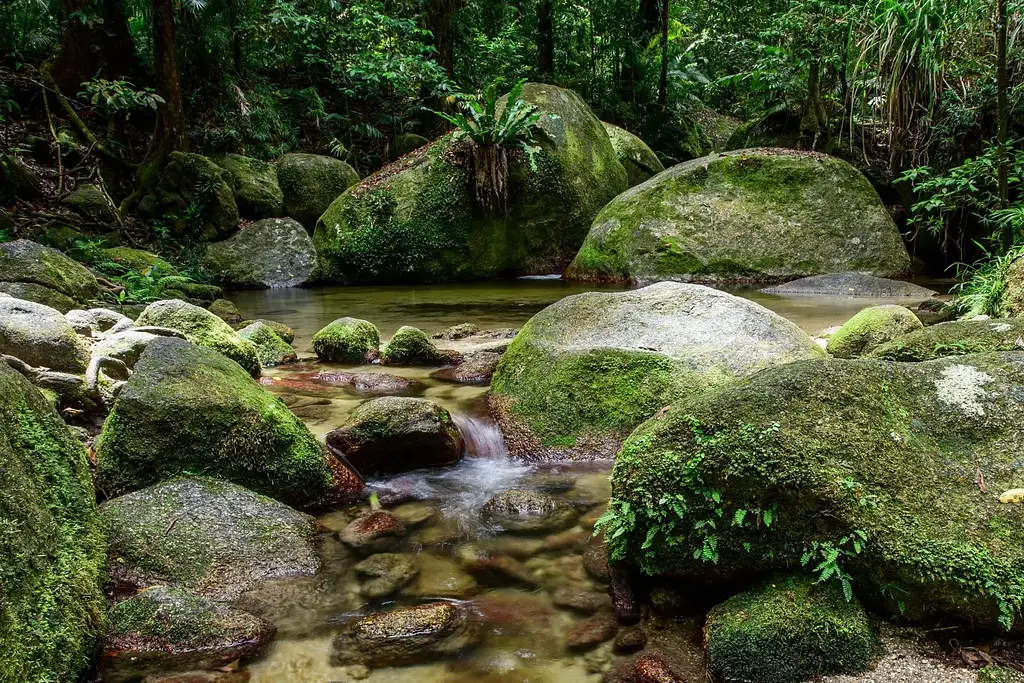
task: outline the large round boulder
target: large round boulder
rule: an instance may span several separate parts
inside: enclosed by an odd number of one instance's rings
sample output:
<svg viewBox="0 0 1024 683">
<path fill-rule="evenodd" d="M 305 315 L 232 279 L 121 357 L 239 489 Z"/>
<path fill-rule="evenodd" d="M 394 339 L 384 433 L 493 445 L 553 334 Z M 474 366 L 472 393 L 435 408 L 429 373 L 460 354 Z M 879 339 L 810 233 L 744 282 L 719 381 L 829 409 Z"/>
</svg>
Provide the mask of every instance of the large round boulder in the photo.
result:
<svg viewBox="0 0 1024 683">
<path fill-rule="evenodd" d="M 950 321 L 912 330 L 872 349 L 869 355 L 875 358 L 907 362 L 917 362 L 952 356 L 1000 351 L 1024 351 L 1024 319 L 1007 319 Z"/>
<path fill-rule="evenodd" d="M 516 146 L 509 150 L 507 211 L 485 211 L 473 205 L 473 149 L 469 142 L 453 134 L 403 157 L 337 199 L 318 221 L 314 238 L 324 278 L 335 282 L 369 283 L 443 281 L 558 272 L 572 259 L 598 209 L 627 187 L 626 173 L 616 155 L 604 127 L 576 93 L 547 84 L 529 83 L 522 88 L 522 100 L 537 107 L 536 143 L 539 148 L 532 163 Z"/>
<path fill-rule="evenodd" d="M 315 546 L 315 519 L 276 501 L 227 482 L 212 479 L 184 478 L 165 482 L 113 499 L 100 506 L 100 513 L 108 530 L 110 578 L 125 586 L 144 587 L 169 584 L 218 601 L 229 601 L 269 580 L 314 575 L 320 566 Z"/>
<path fill-rule="evenodd" d="M 312 336 L 312 347 L 319 360 L 357 365 L 374 361 L 379 357 L 380 337 L 376 326 L 365 320 L 347 317 L 334 320 Z"/>
<path fill-rule="evenodd" d="M 105 631 L 106 604 L 101 590 L 106 559 L 105 539 L 97 512 L 86 452 L 45 398 L 20 374 L 0 361 L 0 567 L 0 680 L 33 683 L 80 680 Z"/>
<path fill-rule="evenodd" d="M 380 360 L 383 365 L 431 366 L 442 365 L 450 361 L 456 361 L 461 359 L 461 355 L 456 352 L 438 349 L 431 339 L 420 329 L 410 326 L 403 326 L 396 331 L 383 350 Z"/>
<path fill-rule="evenodd" d="M 364 475 L 391 474 L 408 470 L 454 464 L 462 457 L 464 448 L 463 439 L 449 412 L 439 405 L 426 399 L 403 397 L 381 397 L 362 403 L 350 416 L 348 424 L 327 434 L 327 444 L 332 451 L 342 454 L 353 467 Z"/>
<path fill-rule="evenodd" d="M 755 149 L 709 156 L 680 164 L 613 199 L 597 216 L 584 243 L 565 275 L 574 280 L 643 283 L 661 280 L 708 281 L 769 281 L 825 273 L 863 270 L 885 278 L 907 273 L 911 262 L 896 227 L 868 179 L 846 162 L 820 153 Z"/>
<path fill-rule="evenodd" d="M 992 353 L 913 363 L 829 359 L 800 361 L 769 369 L 716 390 L 684 398 L 638 428 L 623 446 L 614 466 L 610 512 L 601 525 L 614 559 L 627 559 L 645 572 L 718 581 L 807 565 L 825 579 L 851 583 L 857 594 L 885 613 L 912 620 L 948 614 L 987 628 L 1008 627 L 1018 618 L 1024 593 L 1024 506 L 1000 502 L 1001 494 L 1020 485 L 1020 455 L 1024 442 L 1024 353 Z"/>
<path fill-rule="evenodd" d="M 629 188 L 637 185 L 666 169 L 657 156 L 643 140 L 623 129 L 607 122 L 603 123 L 617 157 L 626 171 Z"/>
<path fill-rule="evenodd" d="M 275 288 L 299 286 L 310 281 L 313 277 L 316 266 L 316 254 L 309 234 L 299 222 L 289 218 L 270 218 L 254 222 L 227 240 L 211 244 L 207 248 L 205 259 L 206 266 L 217 275 L 224 285 L 242 288 Z"/>
<path fill-rule="evenodd" d="M 65 307 L 67 300 L 84 304 L 99 297 L 99 287 L 95 277 L 83 266 L 59 251 L 27 240 L 22 239 L 0 244 L 0 290 L 16 297 L 28 299 L 47 305 L 60 304 L 54 307 L 64 313 L 76 306 Z"/>
<path fill-rule="evenodd" d="M 255 345 L 262 367 L 268 368 L 296 361 L 296 354 L 294 350 L 273 328 L 261 321 L 256 321 L 239 330 L 238 333 L 241 338 L 248 340 Z"/>
<path fill-rule="evenodd" d="M 584 294 L 568 297 L 542 310 L 524 326 L 502 358 L 492 380 L 491 407 L 502 428 L 512 454 L 521 457 L 576 458 L 611 457 L 631 430 L 675 398 L 699 392 L 773 365 L 823 355 L 811 338 L 795 325 L 767 309 L 748 300 L 700 285 L 665 282 L 629 292 Z"/>
<path fill-rule="evenodd" d="M 336 198 L 359 181 L 359 174 L 346 162 L 328 156 L 300 153 L 291 153 L 281 158 L 277 171 L 278 179 L 283 195 L 285 213 L 312 231 L 320 217 Z"/>
<path fill-rule="evenodd" d="M 283 216 L 283 194 L 278 182 L 276 167 L 264 161 L 235 154 L 228 154 L 216 160 L 217 164 L 226 171 L 226 179 L 233 191 L 240 217 L 256 220 Z"/>
<path fill-rule="evenodd" d="M 48 368 L 55 371 L 82 374 L 88 365 L 90 353 L 88 348 L 63 315 L 56 310 L 44 305 L 11 297 L 0 297 L 0 354 L 16 357 L 32 366 Z"/>
<path fill-rule="evenodd" d="M 829 337 L 826 348 L 831 355 L 841 358 L 851 358 L 864 355 L 881 345 L 898 338 L 902 335 L 922 329 L 923 324 L 912 311 L 902 306 L 894 305 L 880 305 L 866 308 L 858 312 Z"/>
<path fill-rule="evenodd" d="M 223 239 L 236 230 L 239 220 L 239 214 L 233 190 L 225 179 L 227 173 L 208 158 L 198 154 L 179 152 L 171 152 L 151 193 L 140 200 L 139 209 L 146 216 L 167 221 L 175 235 L 208 240 Z"/>
<path fill-rule="evenodd" d="M 330 499 L 335 492 L 333 461 L 311 433 L 279 400 L 270 394 L 235 363 L 215 352 L 172 337 L 151 340 L 135 366 L 134 374 L 121 391 L 103 427 L 97 446 L 97 484 L 110 497 L 184 474 L 207 475 L 236 482 L 258 492 L 298 505 L 310 505 Z"/>
</svg>

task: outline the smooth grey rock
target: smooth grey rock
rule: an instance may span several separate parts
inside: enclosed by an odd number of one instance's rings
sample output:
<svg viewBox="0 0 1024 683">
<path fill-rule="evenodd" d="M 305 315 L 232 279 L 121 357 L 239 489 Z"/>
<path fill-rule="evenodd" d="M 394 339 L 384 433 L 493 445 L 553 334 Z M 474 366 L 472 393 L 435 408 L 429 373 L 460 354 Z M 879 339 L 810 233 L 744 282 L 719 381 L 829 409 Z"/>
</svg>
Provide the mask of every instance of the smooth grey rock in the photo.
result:
<svg viewBox="0 0 1024 683">
<path fill-rule="evenodd" d="M 85 372 L 89 358 L 89 349 L 59 311 L 38 303 L 5 297 L 0 299 L 0 353 L 16 357 L 34 367 L 45 367 L 56 371 L 80 374 Z"/>
<path fill-rule="evenodd" d="M 857 272 L 840 273 L 811 276 L 763 289 L 763 293 L 782 295 L 805 295 L 873 298 L 908 298 L 920 300 L 927 300 L 938 293 L 933 290 L 908 282 L 879 277 L 869 274 Z"/>
<path fill-rule="evenodd" d="M 219 275 L 225 285 L 246 288 L 281 288 L 298 286 L 309 282 L 313 277 L 316 266 L 316 254 L 309 234 L 299 221 L 288 218 L 268 218 L 251 224 L 227 240 L 211 244 L 207 247 L 206 260 L 207 266 Z"/>
</svg>

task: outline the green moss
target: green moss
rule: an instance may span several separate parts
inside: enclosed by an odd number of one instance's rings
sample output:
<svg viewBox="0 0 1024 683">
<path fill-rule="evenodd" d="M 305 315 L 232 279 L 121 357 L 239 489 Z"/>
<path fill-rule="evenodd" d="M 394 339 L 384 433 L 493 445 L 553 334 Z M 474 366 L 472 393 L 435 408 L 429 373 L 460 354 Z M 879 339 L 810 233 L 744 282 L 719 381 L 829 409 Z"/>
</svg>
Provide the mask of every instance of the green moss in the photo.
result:
<svg viewBox="0 0 1024 683">
<path fill-rule="evenodd" d="M 258 219 L 283 216 L 283 194 L 278 181 L 277 170 L 273 165 L 253 158 L 233 154 L 229 154 L 214 161 L 227 172 L 227 179 L 232 188 L 241 215 L 247 218 Z"/>
<path fill-rule="evenodd" d="M 879 346 L 870 353 L 870 357 L 907 362 L 916 362 L 952 356 L 1000 351 L 1014 351 L 1024 349 L 1024 319 L 998 319 L 994 320 L 959 320 L 932 325 L 900 336 L 888 343 Z"/>
<path fill-rule="evenodd" d="M 107 259 L 122 266 L 127 269 L 143 274 L 147 274 L 156 279 L 169 276 L 176 276 L 180 275 L 176 268 L 166 261 L 155 254 L 141 250 L 125 247 L 114 247 L 103 250 L 102 254 Z"/>
<path fill-rule="evenodd" d="M 359 175 L 350 165 L 340 160 L 325 156 L 309 154 L 288 154 L 281 158 L 277 171 L 278 183 L 283 194 L 284 210 L 287 215 L 298 221 L 311 230 L 316 226 L 319 218 L 337 197 L 353 186 L 359 183 Z"/>
<path fill-rule="evenodd" d="M 978 673 L 978 683 L 1024 683 L 1024 674 L 1014 670 L 995 665 L 991 665 L 981 669 Z"/>
<path fill-rule="evenodd" d="M 385 347 L 381 359 L 382 364 L 399 365 L 435 365 L 443 363 L 445 357 L 423 331 L 411 326 L 403 326 L 398 330 Z"/>
<path fill-rule="evenodd" d="M 152 325 L 166 327 L 179 331 L 191 342 L 197 345 L 215 350 L 236 362 L 254 376 L 260 376 L 261 368 L 256 346 L 251 342 L 242 338 L 225 322 L 209 311 L 182 301 L 159 301 L 147 307 L 137 319 L 137 325 L 142 326 Z"/>
<path fill-rule="evenodd" d="M 1003 317 L 1024 317 L 1024 257 L 1018 257 L 1008 268 L 1002 297 L 999 307 L 998 314 Z"/>
<path fill-rule="evenodd" d="M 83 266 L 56 250 L 25 240 L 17 240 L 0 245 L 0 280 L 15 283 L 29 283 L 49 288 L 79 302 L 87 302 L 99 297 L 99 287 L 94 276 Z"/>
<path fill-rule="evenodd" d="M 913 312 L 904 307 L 895 305 L 882 305 L 867 308 L 860 311 L 849 320 L 829 338 L 827 351 L 834 356 L 842 358 L 850 358 L 867 354 L 879 346 L 895 339 L 904 334 L 922 329 L 923 325 Z"/>
<path fill-rule="evenodd" d="M 327 361 L 351 364 L 362 364 L 376 359 L 379 353 L 380 341 L 379 332 L 374 324 L 364 320 L 346 317 L 337 319 L 317 332 L 312 339 L 312 347 L 318 358 Z"/>
<path fill-rule="evenodd" d="M 278 333 L 268 325 L 261 323 L 255 323 L 239 331 L 239 336 L 252 342 L 256 347 L 258 356 L 263 367 L 273 367 L 296 360 L 296 355 L 294 349 L 280 337 Z"/>
<path fill-rule="evenodd" d="M 757 681 L 761 683 L 797 683 L 823 675 L 860 672 L 868 668 L 875 654 L 878 639 L 869 617 L 856 600 L 848 602 L 833 584 L 817 584 L 808 577 L 777 578 L 736 596 L 710 610 L 705 628 L 709 669 L 718 681 Z"/>
</svg>

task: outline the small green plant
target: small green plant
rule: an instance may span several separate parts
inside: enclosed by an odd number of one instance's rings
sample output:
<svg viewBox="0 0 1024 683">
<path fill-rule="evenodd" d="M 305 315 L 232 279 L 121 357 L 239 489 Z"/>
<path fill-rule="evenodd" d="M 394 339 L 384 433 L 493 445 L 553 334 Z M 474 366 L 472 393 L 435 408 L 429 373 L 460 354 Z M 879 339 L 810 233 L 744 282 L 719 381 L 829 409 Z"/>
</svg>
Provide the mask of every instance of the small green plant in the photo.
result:
<svg viewBox="0 0 1024 683">
<path fill-rule="evenodd" d="M 82 84 L 82 91 L 78 94 L 89 101 L 95 107 L 99 107 L 106 115 L 113 115 L 121 113 L 128 115 L 134 110 L 147 108 L 155 111 L 165 101 L 151 88 L 136 89 L 130 81 L 122 80 L 111 81 L 104 79 L 93 79 Z"/>
<path fill-rule="evenodd" d="M 801 558 L 801 565 L 807 567 L 816 562 L 812 570 L 816 575 L 818 584 L 833 579 L 840 584 L 846 601 L 851 601 L 853 596 L 852 585 L 852 576 L 844 569 L 843 560 L 860 555 L 868 539 L 867 532 L 860 530 L 855 530 L 851 535 L 841 538 L 838 542 L 826 541 L 813 541 L 810 546 L 806 548 Z"/>
<path fill-rule="evenodd" d="M 1024 240 L 1020 240 L 1003 255 L 988 252 L 981 243 L 977 243 L 986 255 L 979 263 L 972 265 L 958 264 L 957 276 L 960 281 L 953 289 L 954 298 L 950 305 L 960 316 L 971 317 L 981 315 L 998 316 L 1005 291 L 1010 267 L 1016 259 L 1024 257 Z"/>
</svg>

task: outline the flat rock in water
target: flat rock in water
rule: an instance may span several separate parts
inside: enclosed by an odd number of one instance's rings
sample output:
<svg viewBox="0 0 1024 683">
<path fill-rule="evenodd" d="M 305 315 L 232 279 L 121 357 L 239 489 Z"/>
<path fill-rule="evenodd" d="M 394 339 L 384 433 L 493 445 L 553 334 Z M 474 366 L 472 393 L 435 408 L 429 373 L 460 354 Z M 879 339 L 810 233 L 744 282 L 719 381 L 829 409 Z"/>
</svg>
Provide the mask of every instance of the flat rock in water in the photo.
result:
<svg viewBox="0 0 1024 683">
<path fill-rule="evenodd" d="M 386 395 L 418 392 L 425 389 L 425 385 L 418 380 L 381 372 L 352 372 L 330 371 L 325 370 L 308 375 L 308 380 L 327 386 L 349 388 L 361 392 Z"/>
<path fill-rule="evenodd" d="M 375 511 L 354 520 L 339 533 L 339 539 L 358 553 L 371 554 L 385 552 L 394 548 L 406 534 L 407 530 L 404 523 L 397 516 L 385 511 Z"/>
<path fill-rule="evenodd" d="M 780 295 L 804 295 L 873 298 L 907 298 L 921 300 L 929 299 L 938 293 L 930 289 L 908 282 L 879 277 L 859 272 L 840 273 L 811 276 L 763 289 L 764 293 Z"/>
<path fill-rule="evenodd" d="M 560 531 L 572 526 L 578 518 L 578 513 L 568 504 L 557 500 L 543 493 L 522 489 L 510 489 L 495 495 L 483 506 L 482 513 L 488 520 L 507 531 L 522 533 L 550 533 Z"/>
<path fill-rule="evenodd" d="M 417 577 L 419 568 L 414 560 L 407 555 L 392 553 L 379 553 L 369 557 L 354 566 L 354 570 L 362 579 L 360 590 L 363 595 L 370 599 L 379 599 L 395 593 Z"/>
</svg>

